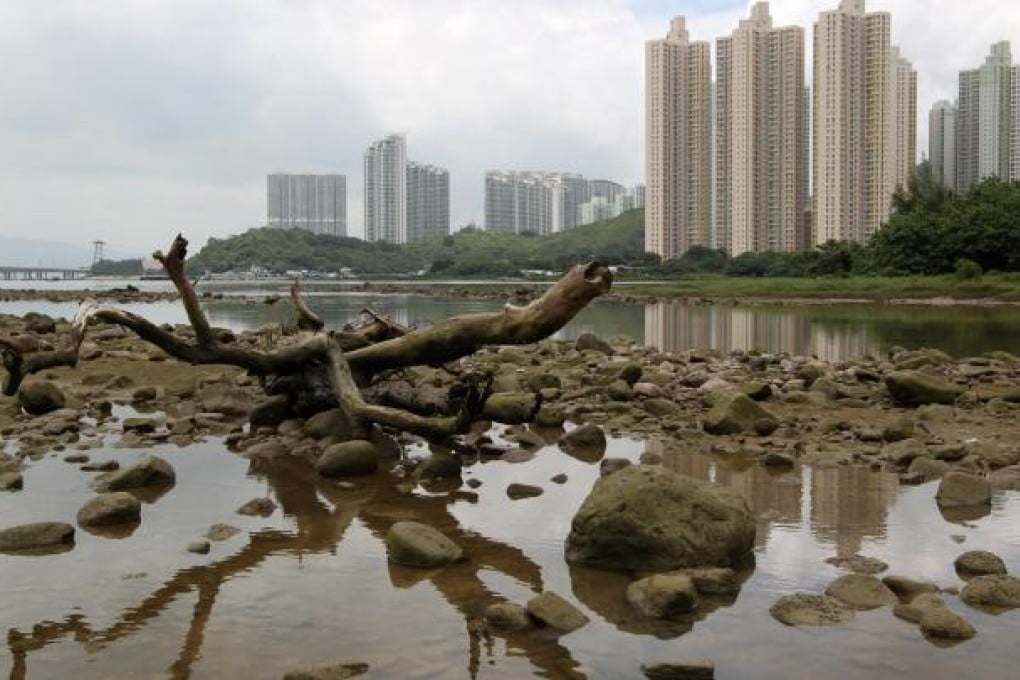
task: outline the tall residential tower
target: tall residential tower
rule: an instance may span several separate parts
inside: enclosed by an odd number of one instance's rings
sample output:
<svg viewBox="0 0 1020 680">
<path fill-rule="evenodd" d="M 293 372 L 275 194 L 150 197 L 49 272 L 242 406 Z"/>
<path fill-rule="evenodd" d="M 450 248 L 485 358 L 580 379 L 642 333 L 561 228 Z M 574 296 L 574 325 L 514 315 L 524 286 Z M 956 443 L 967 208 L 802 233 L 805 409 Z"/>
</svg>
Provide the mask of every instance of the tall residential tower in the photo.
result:
<svg viewBox="0 0 1020 680">
<path fill-rule="evenodd" d="M 646 42 L 646 77 L 645 100 L 646 130 L 646 192 L 645 249 L 664 258 L 676 258 L 694 245 L 710 246 L 711 198 L 711 92 L 710 47 L 707 42 L 690 42 L 683 17 L 675 17 L 665 38 Z"/>
<path fill-rule="evenodd" d="M 753 5 L 750 18 L 742 20 L 732 36 L 717 39 L 715 110 L 716 133 L 715 178 L 715 246 L 735 256 L 748 251 L 793 251 L 807 247 L 805 219 L 808 206 L 808 117 L 804 70 L 804 30 L 799 27 L 773 28 L 767 1 Z"/>
<path fill-rule="evenodd" d="M 866 241 L 891 213 L 891 197 L 898 186 L 906 186 L 916 163 L 916 72 L 890 43 L 891 16 L 886 12 L 865 13 L 865 0 L 842 0 L 837 10 L 823 12 L 814 26 L 813 145 L 813 176 L 814 202 L 812 218 L 813 243 L 820 245 L 830 240 Z"/>
<path fill-rule="evenodd" d="M 952 103 L 943 100 L 935 103 L 929 113 L 929 160 L 931 167 L 933 180 L 947 189 L 953 190 L 956 186 L 956 131 L 957 109 Z"/>
<path fill-rule="evenodd" d="M 445 168 L 414 162 L 407 162 L 407 242 L 418 242 L 448 236 L 450 231 L 449 172 Z"/>
<path fill-rule="evenodd" d="M 310 174 L 269 174 L 267 178 L 267 223 L 269 227 L 305 229 L 317 234 L 326 234 L 334 236 L 346 236 L 346 176 L 337 174 L 318 175 Z"/>
<path fill-rule="evenodd" d="M 407 169 L 406 140 L 403 134 L 394 134 L 374 143 L 366 149 L 364 157 L 364 187 L 365 239 L 369 241 L 387 241 L 393 243 L 407 243 Z"/>
</svg>

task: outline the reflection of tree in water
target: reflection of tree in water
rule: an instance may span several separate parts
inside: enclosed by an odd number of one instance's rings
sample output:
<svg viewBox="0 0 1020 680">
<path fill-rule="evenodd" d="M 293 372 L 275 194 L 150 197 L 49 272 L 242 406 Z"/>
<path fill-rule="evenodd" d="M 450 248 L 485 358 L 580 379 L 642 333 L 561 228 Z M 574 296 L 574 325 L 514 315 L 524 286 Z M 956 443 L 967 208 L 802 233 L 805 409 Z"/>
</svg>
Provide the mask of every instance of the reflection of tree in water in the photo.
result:
<svg viewBox="0 0 1020 680">
<path fill-rule="evenodd" d="M 182 569 L 138 605 L 125 611 L 117 621 L 104 629 L 94 629 L 80 613 L 67 616 L 63 621 L 38 623 L 27 633 L 12 628 L 8 633 L 8 646 L 14 661 L 11 679 L 27 678 L 29 653 L 68 636 L 88 648 L 101 647 L 139 632 L 150 622 L 160 617 L 180 596 L 197 591 L 197 600 L 178 656 L 169 670 L 174 678 L 187 678 L 200 654 L 207 626 L 222 585 L 235 575 L 252 570 L 275 555 L 335 552 L 351 522 L 357 517 L 376 537 L 383 538 L 392 524 L 403 519 L 421 520 L 444 532 L 464 548 L 469 560 L 438 570 L 421 571 L 390 566 L 391 580 L 396 587 L 406 587 L 427 579 L 465 619 L 469 645 L 468 671 L 473 678 L 480 666 L 481 636 L 473 622 L 480 616 L 485 606 L 502 598 L 484 585 L 477 572 L 482 569 L 494 569 L 530 586 L 534 591 L 542 591 L 541 569 L 518 549 L 463 529 L 449 512 L 449 505 L 470 495 L 456 493 L 414 498 L 400 492 L 389 477 L 382 473 L 375 484 L 348 490 L 322 480 L 303 458 L 278 459 L 262 471 L 284 514 L 295 519 L 295 532 L 265 530 L 250 534 L 248 545 L 226 559 Z M 549 677 L 579 677 L 578 665 L 568 650 L 552 638 L 529 633 L 508 637 L 508 645 L 523 652 L 534 668 Z"/>
<path fill-rule="evenodd" d="M 848 556 L 856 554 L 860 549 L 862 541 L 867 538 L 883 538 L 886 534 L 887 514 L 900 488 L 896 476 L 883 472 L 877 472 L 861 466 L 837 466 L 833 467 L 815 467 L 809 471 L 811 482 L 811 516 L 813 533 L 820 539 L 836 543 L 838 556 Z"/>
</svg>

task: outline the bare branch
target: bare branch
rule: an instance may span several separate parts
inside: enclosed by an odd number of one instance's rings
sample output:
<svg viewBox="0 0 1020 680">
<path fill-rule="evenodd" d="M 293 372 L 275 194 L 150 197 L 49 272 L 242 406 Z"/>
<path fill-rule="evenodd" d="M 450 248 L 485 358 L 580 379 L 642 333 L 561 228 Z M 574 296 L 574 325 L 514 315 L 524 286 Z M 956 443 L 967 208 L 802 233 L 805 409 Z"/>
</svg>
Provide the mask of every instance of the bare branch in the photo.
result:
<svg viewBox="0 0 1020 680">
<path fill-rule="evenodd" d="M 301 283 L 300 276 L 293 281 L 290 291 L 292 300 L 297 314 L 297 325 L 300 330 L 319 331 L 323 329 L 325 325 L 324 321 L 313 311 L 308 306 L 301 293 Z"/>
</svg>

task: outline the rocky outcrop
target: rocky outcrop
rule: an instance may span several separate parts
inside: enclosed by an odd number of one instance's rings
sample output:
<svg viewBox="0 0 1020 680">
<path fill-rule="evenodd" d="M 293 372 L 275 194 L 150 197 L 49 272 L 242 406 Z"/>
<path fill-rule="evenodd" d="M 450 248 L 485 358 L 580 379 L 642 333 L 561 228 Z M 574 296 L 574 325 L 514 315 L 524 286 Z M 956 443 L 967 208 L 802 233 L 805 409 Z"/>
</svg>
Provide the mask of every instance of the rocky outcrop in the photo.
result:
<svg viewBox="0 0 1020 680">
<path fill-rule="evenodd" d="M 687 567 L 717 566 L 726 567 L 737 565 L 749 555 L 755 537 L 755 522 L 744 499 L 732 491 L 677 474 L 660 466 L 637 465 L 599 479 L 574 517 L 566 545 L 566 558 L 570 561 L 608 569 L 665 572 Z"/>
<path fill-rule="evenodd" d="M 402 521 L 392 525 L 388 532 L 385 540 L 388 558 L 393 563 L 409 567 L 432 568 L 443 566 L 459 560 L 463 557 L 463 551 L 459 546 L 435 528 L 418 522 Z"/>
</svg>

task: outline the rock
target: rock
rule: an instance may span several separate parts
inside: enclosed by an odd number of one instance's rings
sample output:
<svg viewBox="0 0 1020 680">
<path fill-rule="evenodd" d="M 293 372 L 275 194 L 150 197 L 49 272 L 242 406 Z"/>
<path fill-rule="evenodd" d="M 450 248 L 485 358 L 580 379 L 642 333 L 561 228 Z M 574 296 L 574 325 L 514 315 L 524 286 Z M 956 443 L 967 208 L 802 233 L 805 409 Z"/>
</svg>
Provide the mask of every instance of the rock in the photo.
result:
<svg viewBox="0 0 1020 680">
<path fill-rule="evenodd" d="M 1010 609 L 1020 607 L 1020 579 L 1006 575 L 985 575 L 973 578 L 964 587 L 960 594 L 961 599 L 970 606 L 985 607 L 995 610 Z"/>
<path fill-rule="evenodd" d="M 542 495 L 543 489 L 537 486 L 518 483 L 511 483 L 506 490 L 507 496 L 512 500 L 516 500 L 535 497 Z"/>
<path fill-rule="evenodd" d="M 919 624 L 922 618 L 927 611 L 933 608 L 944 608 L 946 603 L 935 593 L 923 593 L 916 596 L 908 603 L 901 603 L 894 606 L 893 613 L 896 617 L 909 622 Z"/>
<path fill-rule="evenodd" d="M 446 454 L 437 453 L 424 460 L 415 470 L 414 474 L 416 479 L 421 480 L 454 479 L 460 477 L 462 466 L 459 458 Z"/>
<path fill-rule="evenodd" d="M 255 405 L 250 411 L 249 421 L 253 430 L 265 426 L 276 428 L 282 423 L 294 417 L 295 415 L 291 406 L 290 401 L 286 395 L 275 395 Z"/>
<path fill-rule="evenodd" d="M 709 567 L 692 569 L 685 571 L 692 579 L 698 592 L 705 595 L 734 595 L 740 591 L 740 583 L 736 572 L 730 568 Z"/>
<path fill-rule="evenodd" d="M 203 411 L 234 416 L 247 416 L 252 409 L 252 398 L 248 391 L 236 386 L 224 383 L 214 383 L 203 388 L 198 395 L 198 399 Z"/>
<path fill-rule="evenodd" d="M 658 418 L 662 418 L 678 414 L 681 408 L 674 402 L 668 399 L 662 398 L 651 398 L 642 402 L 641 406 L 645 411 Z"/>
<path fill-rule="evenodd" d="M 896 371 L 886 375 L 885 383 L 895 404 L 899 406 L 915 407 L 930 404 L 941 404 L 952 405 L 959 396 L 964 393 L 964 389 L 941 379 L 914 371 Z"/>
<path fill-rule="evenodd" d="M 915 424 L 912 418 L 906 417 L 901 417 L 892 423 L 884 427 L 882 431 L 882 440 L 892 443 L 913 437 L 915 433 Z"/>
<path fill-rule="evenodd" d="M 669 619 L 692 611 L 698 607 L 697 591 L 694 582 L 688 574 L 678 571 L 661 574 L 657 574 L 635 581 L 628 586 L 626 596 L 631 605 L 647 617 Z"/>
<path fill-rule="evenodd" d="M 63 544 L 73 544 L 75 529 L 69 524 L 61 522 L 36 522 L 7 528 L 0 531 L 0 552 L 14 552 L 48 547 Z"/>
<path fill-rule="evenodd" d="M 1020 466 L 1011 466 L 1009 467 L 1000 469 L 993 472 L 988 476 L 988 480 L 994 490 L 1005 490 L 1020 491 Z"/>
<path fill-rule="evenodd" d="M 539 373 L 529 378 L 527 384 L 530 391 L 535 392 L 539 392 L 544 389 L 562 389 L 562 382 L 559 376 L 551 373 Z"/>
<path fill-rule="evenodd" d="M 24 317 L 26 330 L 32 333 L 41 334 L 56 333 L 56 324 L 54 319 L 44 314 L 33 312 L 29 312 Z"/>
<path fill-rule="evenodd" d="M 925 593 L 936 593 L 938 589 L 935 584 L 928 582 L 914 580 L 906 577 L 892 575 L 883 577 L 882 582 L 900 598 L 904 602 L 910 603 L 918 596 Z"/>
<path fill-rule="evenodd" d="M 482 412 L 483 417 L 496 422 L 506 424 L 521 424 L 530 422 L 538 411 L 539 401 L 534 393 L 518 393 L 508 392 L 492 394 L 485 402 Z"/>
<path fill-rule="evenodd" d="M 557 484 L 565 484 L 568 480 L 568 476 L 564 473 L 560 473 L 550 478 L 550 481 Z"/>
<path fill-rule="evenodd" d="M 175 472 L 170 464 L 162 458 L 151 455 L 145 455 L 136 464 L 130 467 L 102 474 L 94 479 L 91 485 L 93 489 L 99 492 L 121 491 L 149 486 L 157 486 L 175 483 Z"/>
<path fill-rule="evenodd" d="M 77 521 L 80 526 L 85 527 L 108 526 L 140 521 L 141 503 L 135 496 L 126 492 L 111 492 L 101 494 L 89 500 L 77 513 Z"/>
<path fill-rule="evenodd" d="M 766 401 L 772 394 L 772 387 L 767 383 L 759 381 L 751 381 L 744 383 L 741 387 L 741 391 L 750 398 L 756 401 Z"/>
<path fill-rule="evenodd" d="M 898 598 L 883 582 L 871 575 L 849 574 L 838 578 L 830 584 L 825 594 L 834 597 L 853 609 L 868 610 L 887 605 L 894 605 L 898 603 Z"/>
<path fill-rule="evenodd" d="M 546 591 L 528 601 L 527 608 L 529 614 L 544 625 L 565 633 L 571 632 L 586 625 L 589 620 L 581 611 L 556 594 L 550 591 Z"/>
<path fill-rule="evenodd" d="M 593 424 L 585 424 L 566 433 L 557 443 L 560 448 L 568 452 L 580 450 L 604 452 L 607 444 L 606 436 L 601 428 Z"/>
<path fill-rule="evenodd" d="M 832 597 L 797 593 L 792 595 L 783 596 L 773 604 L 769 611 L 774 618 L 783 623 L 791 626 L 804 625 L 814 625 L 818 626 L 839 624 L 850 620 L 854 615 L 854 610 L 847 608 L 842 602 Z"/>
<path fill-rule="evenodd" d="M 575 348 L 579 351 L 595 351 L 607 355 L 613 354 L 613 349 L 608 343 L 600 339 L 596 336 L 590 333 L 582 333 L 575 342 Z"/>
<path fill-rule="evenodd" d="M 36 416 L 46 414 L 65 407 L 67 400 L 65 395 L 59 387 L 51 382 L 43 380 L 23 383 L 19 388 L 17 394 L 21 406 L 27 414 Z"/>
<path fill-rule="evenodd" d="M 386 541 L 387 554 L 390 561 L 396 564 L 412 567 L 431 568 L 443 566 L 459 560 L 463 557 L 463 551 L 459 546 L 435 528 L 418 522 L 402 521 L 392 525 L 387 534 Z"/>
<path fill-rule="evenodd" d="M 946 474 L 951 470 L 950 464 L 946 462 L 922 457 L 917 457 L 912 460 L 907 470 L 907 474 L 912 475 L 916 475 L 920 478 L 922 482 L 927 482 L 942 478 Z"/>
<path fill-rule="evenodd" d="M 119 462 L 111 459 L 112 460 L 98 461 L 93 461 L 81 466 L 81 471 L 92 472 L 106 472 L 118 470 L 120 466 Z"/>
<path fill-rule="evenodd" d="M 882 454 L 885 459 L 894 465 L 901 467 L 907 467 L 915 458 L 925 457 L 928 455 L 928 451 L 924 444 L 916 439 L 908 439 L 888 445 L 882 450 Z"/>
<path fill-rule="evenodd" d="M 132 402 L 147 402 L 155 400 L 158 396 L 159 392 L 158 388 L 154 386 L 143 386 L 136 389 L 132 394 Z"/>
<path fill-rule="evenodd" d="M 210 541 L 204 540 L 206 541 L 196 541 L 188 543 L 186 550 L 193 553 L 200 554 L 209 554 L 211 547 Z"/>
<path fill-rule="evenodd" d="M 717 566 L 726 567 L 740 564 L 752 550 L 755 534 L 755 521 L 744 499 L 734 491 L 677 474 L 660 466 L 638 465 L 599 479 L 574 517 L 566 546 L 566 560 L 606 569 L 664 572 L 687 567 Z"/>
<path fill-rule="evenodd" d="M 154 418 L 140 417 L 131 417 L 123 419 L 122 428 L 124 432 L 132 431 L 141 434 L 148 434 L 156 431 L 160 424 L 159 420 Z"/>
<path fill-rule="evenodd" d="M 341 663 L 339 664 L 325 664 L 300 666 L 288 669 L 283 676 L 283 680 L 344 680 L 365 674 L 369 669 L 369 665 L 365 663 Z"/>
<path fill-rule="evenodd" d="M 565 420 L 565 414 L 562 408 L 543 404 L 535 415 L 534 422 L 538 427 L 554 428 L 562 426 Z"/>
<path fill-rule="evenodd" d="M 924 611 L 919 622 L 921 631 L 926 637 L 941 640 L 966 640 L 974 637 L 976 630 L 963 618 L 944 607 L 933 607 Z"/>
<path fill-rule="evenodd" d="M 625 382 L 629 387 L 633 387 L 640 379 L 643 373 L 643 366 L 639 363 L 629 363 L 622 368 L 617 374 L 617 378 Z"/>
<path fill-rule="evenodd" d="M 220 523 L 217 523 L 210 526 L 205 535 L 206 538 L 213 541 L 224 541 L 241 532 L 239 528 Z"/>
<path fill-rule="evenodd" d="M 336 408 L 314 414 L 305 421 L 303 428 L 304 436 L 318 440 L 333 436 L 344 442 L 350 439 L 352 434 L 350 423 L 346 416 L 341 409 Z"/>
<path fill-rule="evenodd" d="M 615 458 L 605 458 L 600 463 L 600 475 L 603 477 L 616 472 L 632 465 L 631 461 L 627 459 L 613 457 Z"/>
<path fill-rule="evenodd" d="M 936 502 L 940 508 L 948 508 L 982 506 L 990 505 L 991 499 L 991 485 L 987 480 L 973 475 L 961 472 L 950 472 L 941 479 L 936 496 Z"/>
<path fill-rule="evenodd" d="M 377 470 L 379 458 L 378 450 L 372 442 L 365 440 L 352 440 L 330 445 L 316 462 L 316 471 L 324 477 L 335 478 L 371 474 Z"/>
<path fill-rule="evenodd" d="M 500 459 L 508 463 L 514 463 L 512 464 L 527 462 L 535 458 L 535 451 L 530 449 L 520 448 L 515 448 L 507 451 L 500 456 Z"/>
<path fill-rule="evenodd" d="M 531 624 L 527 609 L 523 606 L 512 603 L 504 602 L 490 605 L 485 609 L 484 618 L 489 627 L 499 631 L 514 632 L 528 628 Z"/>
<path fill-rule="evenodd" d="M 715 667 L 713 660 L 698 660 L 684 661 L 662 661 L 641 664 L 642 673 L 650 680 L 713 680 Z"/>
<path fill-rule="evenodd" d="M 616 380 L 607 387 L 607 395 L 611 400 L 621 402 L 631 401 L 633 398 L 633 391 L 630 385 L 625 380 Z"/>
<path fill-rule="evenodd" d="M 703 427 L 706 432 L 717 435 L 736 434 L 744 432 L 754 432 L 756 423 L 760 419 L 776 420 L 773 416 L 756 402 L 743 393 L 732 395 L 725 395 L 718 398 L 715 405 L 704 418 Z"/>
<path fill-rule="evenodd" d="M 19 472 L 5 472 L 0 475 L 0 491 L 14 491 L 23 489 L 23 475 Z"/>
<path fill-rule="evenodd" d="M 1004 446 L 991 442 L 981 440 L 967 443 L 965 447 L 967 453 L 976 457 L 987 463 L 991 469 L 999 469 L 1020 463 L 1020 448 L 1009 445 Z"/>
<path fill-rule="evenodd" d="M 981 550 L 974 550 L 963 553 L 954 560 L 954 566 L 958 574 L 965 577 L 970 576 L 993 575 L 997 574 L 1002 575 L 1007 574 L 1007 569 L 1003 560 L 993 553 Z"/>
<path fill-rule="evenodd" d="M 769 451 L 759 458 L 760 462 L 767 467 L 786 468 L 795 466 L 795 458 L 790 454 L 777 451 Z"/>
<path fill-rule="evenodd" d="M 651 382 L 637 382 L 632 386 L 635 397 L 640 397 L 650 399 L 656 399 L 664 397 L 664 390 L 658 385 Z"/>
<path fill-rule="evenodd" d="M 880 573 L 888 569 L 888 565 L 884 562 L 876 558 L 858 555 L 854 555 L 849 557 L 836 557 L 825 559 L 826 563 L 845 569 L 854 573 L 861 574 L 872 575 Z"/>
<path fill-rule="evenodd" d="M 241 515 L 267 517 L 273 514 L 277 507 L 276 503 L 269 498 L 262 497 L 255 498 L 247 502 L 238 508 L 236 512 Z"/>
</svg>

